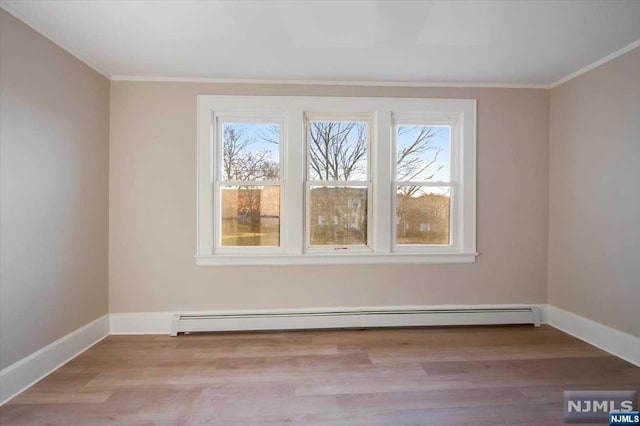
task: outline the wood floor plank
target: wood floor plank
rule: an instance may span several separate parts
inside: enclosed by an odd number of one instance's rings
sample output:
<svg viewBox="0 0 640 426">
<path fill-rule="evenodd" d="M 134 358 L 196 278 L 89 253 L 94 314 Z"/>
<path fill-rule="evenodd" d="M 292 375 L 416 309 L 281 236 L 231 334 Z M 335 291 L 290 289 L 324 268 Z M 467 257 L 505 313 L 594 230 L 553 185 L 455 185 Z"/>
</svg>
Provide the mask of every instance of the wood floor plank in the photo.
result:
<svg viewBox="0 0 640 426">
<path fill-rule="evenodd" d="M 640 368 L 635 366 L 550 327 L 510 326 L 317 331 L 195 334 L 178 337 L 160 336 L 110 336 L 0 408 L 0 425 L 276 425 L 289 424 L 312 425 L 492 425 L 511 424 L 543 426 L 562 424 L 562 392 L 568 389 L 640 389 Z"/>
</svg>

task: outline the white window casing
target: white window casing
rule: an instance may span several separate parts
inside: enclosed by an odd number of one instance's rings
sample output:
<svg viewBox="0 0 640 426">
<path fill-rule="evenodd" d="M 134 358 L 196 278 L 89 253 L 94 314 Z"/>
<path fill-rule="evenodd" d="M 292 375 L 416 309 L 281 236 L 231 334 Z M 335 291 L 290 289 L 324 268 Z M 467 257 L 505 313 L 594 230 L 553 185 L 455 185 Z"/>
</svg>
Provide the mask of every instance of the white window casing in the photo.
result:
<svg viewBox="0 0 640 426">
<path fill-rule="evenodd" d="M 476 101 L 464 99 L 329 97 L 237 96 L 199 95 L 197 106 L 197 232 L 196 263 L 200 265 L 339 264 L 413 263 L 473 263 L 476 257 Z M 281 127 L 279 151 L 279 180 L 271 182 L 230 182 L 250 186 L 275 185 L 280 186 L 280 245 L 268 247 L 223 247 L 220 243 L 221 185 L 231 184 L 222 180 L 220 169 L 222 148 L 221 122 L 278 123 Z M 395 153 L 396 124 L 441 125 L 450 127 L 450 181 L 417 182 L 422 186 L 451 187 L 450 210 L 450 244 L 432 245 L 396 244 L 396 186 Z M 310 181 L 307 169 L 307 120 L 367 121 L 368 127 L 368 180 L 344 181 Z M 309 185 L 367 186 L 367 246 L 310 246 L 309 231 L 311 223 L 309 201 Z M 333 219 L 325 216 L 325 222 Z"/>
</svg>

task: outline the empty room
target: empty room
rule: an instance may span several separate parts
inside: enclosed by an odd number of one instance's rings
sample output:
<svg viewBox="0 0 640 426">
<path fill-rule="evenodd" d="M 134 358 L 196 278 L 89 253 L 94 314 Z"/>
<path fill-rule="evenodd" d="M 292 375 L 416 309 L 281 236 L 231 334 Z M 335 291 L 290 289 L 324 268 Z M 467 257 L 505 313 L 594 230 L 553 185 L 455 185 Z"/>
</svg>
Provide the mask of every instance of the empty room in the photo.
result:
<svg viewBox="0 0 640 426">
<path fill-rule="evenodd" d="M 640 357 L 640 0 L 484 1 L 0 0 L 0 425 L 14 425 L 553 425 L 572 424 L 639 425 Z"/>
</svg>

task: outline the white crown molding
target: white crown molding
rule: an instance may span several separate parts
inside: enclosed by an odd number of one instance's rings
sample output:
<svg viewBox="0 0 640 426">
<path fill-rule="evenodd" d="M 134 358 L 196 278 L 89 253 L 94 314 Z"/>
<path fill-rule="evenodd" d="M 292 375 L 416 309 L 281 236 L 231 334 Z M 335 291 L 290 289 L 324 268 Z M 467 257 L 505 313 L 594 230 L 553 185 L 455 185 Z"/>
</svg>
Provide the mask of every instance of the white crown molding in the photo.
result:
<svg viewBox="0 0 640 426">
<path fill-rule="evenodd" d="M 75 330 L 0 371 L 0 406 L 59 368 L 109 335 L 109 313 Z"/>
<path fill-rule="evenodd" d="M 0 0 L 0 7 L 30 27 L 56 45 L 83 63 L 109 80 L 111 80 L 111 75 L 107 72 L 94 64 L 82 55 L 81 55 L 58 42 L 47 33 L 34 24 L 31 20 L 27 18 L 18 12 L 8 3 L 4 0 Z"/>
<path fill-rule="evenodd" d="M 283 85 L 305 85 L 338 86 L 364 86 L 387 87 L 423 87 L 427 88 L 431 87 L 438 88 L 495 88 L 518 89 L 549 89 L 549 85 L 543 84 L 488 83 L 448 82 L 383 81 L 365 80 L 319 80 L 275 79 L 248 79 L 226 78 L 202 78 L 159 76 L 143 76 L 121 75 L 113 75 L 110 80 L 115 81 L 148 82 L 170 82 L 193 83 L 238 84 L 260 84 Z"/>
<path fill-rule="evenodd" d="M 564 77 L 549 85 L 549 88 L 552 89 L 561 85 L 577 77 L 602 65 L 640 46 L 640 39 L 639 39 L 620 49 L 588 65 Z"/>
</svg>

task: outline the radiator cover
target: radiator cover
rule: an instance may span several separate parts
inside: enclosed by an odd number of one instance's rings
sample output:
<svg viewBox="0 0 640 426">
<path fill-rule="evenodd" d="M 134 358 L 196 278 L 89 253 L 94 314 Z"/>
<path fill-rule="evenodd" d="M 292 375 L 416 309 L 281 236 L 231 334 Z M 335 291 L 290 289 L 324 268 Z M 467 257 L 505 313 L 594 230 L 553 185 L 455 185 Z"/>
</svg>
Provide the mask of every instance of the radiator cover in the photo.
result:
<svg viewBox="0 0 640 426">
<path fill-rule="evenodd" d="M 212 314 L 173 314 L 171 326 L 171 335 L 176 336 L 180 333 L 226 331 L 246 331 L 359 328 L 466 325 L 531 324 L 539 327 L 541 320 L 540 308 L 532 307 L 496 308 L 441 308 L 346 309 L 314 311 L 273 311 Z"/>
</svg>

